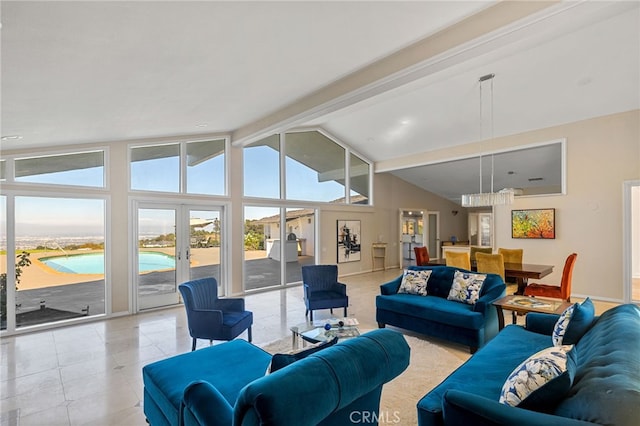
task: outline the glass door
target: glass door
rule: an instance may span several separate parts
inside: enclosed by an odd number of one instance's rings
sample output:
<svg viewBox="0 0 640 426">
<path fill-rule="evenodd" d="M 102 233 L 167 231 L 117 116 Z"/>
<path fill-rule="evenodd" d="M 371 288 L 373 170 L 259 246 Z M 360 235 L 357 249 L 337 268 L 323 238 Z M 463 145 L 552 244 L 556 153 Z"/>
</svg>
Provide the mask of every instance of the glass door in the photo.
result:
<svg viewBox="0 0 640 426">
<path fill-rule="evenodd" d="M 189 279 L 196 279 L 208 277 L 213 277 L 217 280 L 218 286 L 218 296 L 224 296 L 224 288 L 221 284 L 222 280 L 221 273 L 222 239 L 223 241 L 221 210 L 202 209 L 197 207 L 188 208 L 189 226 L 189 248 L 187 254 L 188 257 Z"/>
<path fill-rule="evenodd" d="M 180 236 L 178 226 L 178 207 L 145 207 L 137 208 L 137 243 L 134 267 L 136 278 L 137 298 L 139 310 L 180 303 L 179 301 L 177 286 L 181 265 L 180 259 L 185 255 L 178 244 Z"/>
<path fill-rule="evenodd" d="M 224 278 L 221 269 L 222 254 L 221 249 L 224 235 L 221 208 L 205 208 L 198 206 L 189 206 L 177 204 L 140 204 L 137 209 L 137 236 L 135 269 L 138 310 L 178 304 L 180 301 L 178 285 L 191 279 L 214 277 L 218 283 L 219 296 L 224 296 L 224 289 L 221 284 Z"/>
</svg>

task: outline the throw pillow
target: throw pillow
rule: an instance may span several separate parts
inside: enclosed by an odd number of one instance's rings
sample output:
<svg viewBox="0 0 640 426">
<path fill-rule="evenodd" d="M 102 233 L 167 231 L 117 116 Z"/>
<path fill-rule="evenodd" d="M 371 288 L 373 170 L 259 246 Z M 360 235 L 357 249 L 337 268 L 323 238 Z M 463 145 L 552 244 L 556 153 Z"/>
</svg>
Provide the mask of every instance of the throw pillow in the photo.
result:
<svg viewBox="0 0 640 426">
<path fill-rule="evenodd" d="M 571 387 L 575 372 L 575 361 L 571 350 L 573 346 L 569 345 L 546 348 L 533 355 L 520 364 L 508 377 L 503 386 L 500 396 L 499 402 L 506 405 L 539 411 L 549 411 L 564 397 Z"/>
<path fill-rule="evenodd" d="M 338 337 L 334 337 L 333 339 L 325 342 L 320 342 L 307 347 L 284 354 L 277 353 L 273 355 L 270 365 L 268 366 L 266 374 L 272 373 L 287 366 L 312 354 L 335 344 L 338 342 Z"/>
<path fill-rule="evenodd" d="M 595 309 L 592 301 L 588 297 L 580 304 L 576 303 L 565 310 L 560 316 L 554 328 L 552 335 L 552 343 L 557 346 L 577 343 L 580 339 L 589 329 L 595 317 Z"/>
<path fill-rule="evenodd" d="M 479 297 L 482 286 L 487 276 L 486 274 L 478 274 L 463 272 L 456 270 L 454 274 L 453 284 L 452 285 L 447 299 L 455 301 L 462 302 L 469 304 L 475 304 Z"/>
<path fill-rule="evenodd" d="M 404 293 L 425 296 L 427 295 L 427 283 L 432 271 L 430 270 L 405 270 L 403 275 L 401 284 L 398 290 L 398 293 Z"/>
</svg>

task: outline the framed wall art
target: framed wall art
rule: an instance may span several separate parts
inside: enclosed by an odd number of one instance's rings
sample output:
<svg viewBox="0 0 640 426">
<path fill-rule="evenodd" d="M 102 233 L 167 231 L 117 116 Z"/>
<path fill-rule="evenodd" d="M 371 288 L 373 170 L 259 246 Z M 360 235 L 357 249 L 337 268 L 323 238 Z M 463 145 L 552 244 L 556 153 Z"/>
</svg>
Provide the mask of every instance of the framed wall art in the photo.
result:
<svg viewBox="0 0 640 426">
<path fill-rule="evenodd" d="M 511 220 L 512 224 L 512 238 L 517 239 L 555 239 L 556 232 L 555 225 L 555 208 L 539 209 L 512 210 Z"/>
<path fill-rule="evenodd" d="M 361 260 L 361 225 L 360 220 L 337 220 L 337 262 L 341 263 L 359 261 Z"/>
</svg>

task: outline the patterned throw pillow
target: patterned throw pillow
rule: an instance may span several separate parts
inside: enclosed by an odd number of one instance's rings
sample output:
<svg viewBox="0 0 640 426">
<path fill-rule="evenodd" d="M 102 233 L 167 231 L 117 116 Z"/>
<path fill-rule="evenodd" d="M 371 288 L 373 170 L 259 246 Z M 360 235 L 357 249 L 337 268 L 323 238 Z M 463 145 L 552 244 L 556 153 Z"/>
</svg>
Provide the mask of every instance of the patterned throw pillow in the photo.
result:
<svg viewBox="0 0 640 426">
<path fill-rule="evenodd" d="M 499 402 L 511 406 L 535 410 L 549 411 L 556 403 L 564 397 L 571 387 L 575 370 L 575 362 L 570 352 L 573 347 L 571 344 L 563 346 L 546 348 L 533 355 L 519 365 L 509 376 L 502 387 Z"/>
<path fill-rule="evenodd" d="M 405 270 L 403 276 L 401 284 L 398 290 L 398 293 L 404 293 L 425 296 L 427 295 L 427 283 L 432 271 L 430 270 Z"/>
<path fill-rule="evenodd" d="M 565 345 L 576 344 L 581 338 L 591 327 L 595 318 L 595 309 L 593 303 L 590 298 L 586 298 L 582 303 L 573 305 L 575 306 L 568 325 L 562 339 L 562 344 Z"/>
<path fill-rule="evenodd" d="M 453 284 L 452 285 L 447 299 L 449 300 L 461 302 L 474 305 L 479 297 L 482 286 L 487 276 L 486 274 L 478 274 L 463 272 L 456 270 L 454 274 Z"/>
<path fill-rule="evenodd" d="M 561 346 L 567 329 L 569 325 L 577 304 L 574 304 L 569 307 L 561 314 L 556 323 L 553 330 L 552 335 L 552 342 L 554 346 Z"/>
</svg>

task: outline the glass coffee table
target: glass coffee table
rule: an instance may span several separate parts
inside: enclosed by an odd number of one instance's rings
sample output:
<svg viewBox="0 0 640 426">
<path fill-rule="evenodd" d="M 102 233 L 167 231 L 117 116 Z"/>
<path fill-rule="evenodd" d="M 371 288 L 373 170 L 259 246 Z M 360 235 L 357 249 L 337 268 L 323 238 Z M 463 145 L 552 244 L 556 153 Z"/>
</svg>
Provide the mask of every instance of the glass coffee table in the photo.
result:
<svg viewBox="0 0 640 426">
<path fill-rule="evenodd" d="M 299 347 L 300 338 L 304 347 L 305 342 L 313 343 L 324 342 L 328 341 L 336 337 L 340 340 L 359 336 L 358 324 L 358 320 L 354 318 L 329 318 L 331 319 L 318 320 L 298 324 L 289 328 L 292 333 L 292 347 L 295 349 Z"/>
</svg>

